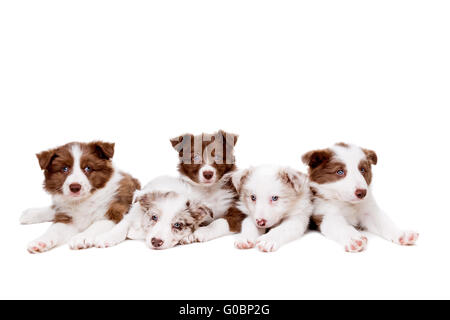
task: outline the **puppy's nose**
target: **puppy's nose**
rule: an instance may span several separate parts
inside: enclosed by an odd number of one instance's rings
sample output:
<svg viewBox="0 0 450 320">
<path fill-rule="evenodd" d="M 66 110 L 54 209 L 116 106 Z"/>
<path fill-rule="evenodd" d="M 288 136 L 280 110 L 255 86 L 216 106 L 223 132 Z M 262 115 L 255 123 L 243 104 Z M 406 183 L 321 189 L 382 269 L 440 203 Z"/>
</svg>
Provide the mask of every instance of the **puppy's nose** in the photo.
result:
<svg viewBox="0 0 450 320">
<path fill-rule="evenodd" d="M 207 171 L 203 172 L 203 175 L 205 179 L 209 180 L 214 176 L 214 172 L 212 171 Z"/>
<path fill-rule="evenodd" d="M 365 189 L 357 189 L 355 192 L 356 197 L 360 199 L 366 198 L 365 197 L 367 194 L 367 190 Z"/>
<path fill-rule="evenodd" d="M 151 241 L 153 247 L 157 248 L 162 246 L 164 242 L 163 240 L 155 238 L 152 238 Z"/>
<path fill-rule="evenodd" d="M 266 225 L 267 221 L 268 220 L 262 219 L 256 219 L 257 225 L 261 227 L 264 227 Z"/>
<path fill-rule="evenodd" d="M 81 190 L 82 186 L 80 184 L 76 183 L 73 183 L 69 185 L 69 188 L 72 193 L 77 193 Z"/>
</svg>

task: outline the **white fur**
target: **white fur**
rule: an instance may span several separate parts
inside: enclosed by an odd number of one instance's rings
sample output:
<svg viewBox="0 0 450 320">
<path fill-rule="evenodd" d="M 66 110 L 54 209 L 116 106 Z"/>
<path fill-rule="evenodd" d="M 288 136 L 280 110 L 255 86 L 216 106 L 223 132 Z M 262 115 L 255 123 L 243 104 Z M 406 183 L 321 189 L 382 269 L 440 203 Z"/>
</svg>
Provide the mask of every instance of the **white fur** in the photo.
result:
<svg viewBox="0 0 450 320">
<path fill-rule="evenodd" d="M 173 226 L 174 220 L 179 212 L 185 209 L 188 201 L 192 203 L 198 203 L 203 197 L 184 181 L 180 179 L 167 176 L 162 176 L 153 180 L 149 183 L 141 190 L 135 192 L 134 198 L 138 199 L 140 196 L 154 192 L 171 192 L 177 195 L 172 197 L 157 199 L 154 204 L 155 205 L 154 214 L 158 214 L 158 220 L 155 224 L 151 219 L 152 212 L 145 212 L 139 201 L 134 201 L 129 213 L 120 223 L 106 233 L 100 235 L 94 240 L 94 245 L 99 248 L 104 248 L 116 245 L 126 239 L 144 240 L 149 248 L 156 249 L 151 242 L 153 238 L 159 239 L 163 241 L 163 245 L 157 249 L 168 249 L 180 243 L 187 243 L 182 239 L 173 231 Z"/>
<path fill-rule="evenodd" d="M 372 194 L 371 187 L 366 182 L 358 167 L 361 160 L 366 157 L 362 149 L 356 146 L 342 147 L 337 145 L 331 148 L 335 153 L 338 160 L 345 163 L 347 172 L 345 177 L 335 182 L 322 184 L 311 182 L 311 186 L 317 190 L 320 196 L 315 199 L 314 204 L 314 215 L 321 215 L 323 218 L 320 228 L 322 233 L 327 237 L 341 244 L 349 252 L 358 252 L 364 250 L 367 244 L 367 238 L 359 231 L 355 227 L 359 225 L 371 232 L 378 235 L 387 240 L 396 243 L 406 245 L 414 244 L 418 237 L 418 233 L 410 231 L 403 231 L 398 228 L 378 206 Z M 356 197 L 355 192 L 358 189 L 367 189 L 367 196 L 361 200 Z"/>
<path fill-rule="evenodd" d="M 97 190 L 91 194 L 90 191 L 92 187 L 80 167 L 81 150 L 76 144 L 71 150 L 72 155 L 74 159 L 74 164 L 72 172 L 66 179 L 63 186 L 63 193 L 52 196 L 53 207 L 29 209 L 24 212 L 20 220 L 23 223 L 35 223 L 53 220 L 56 207 L 58 212 L 64 212 L 72 217 L 72 222 L 68 224 L 59 223 L 55 223 L 51 225 L 47 232 L 29 244 L 27 249 L 31 253 L 38 253 L 47 251 L 55 247 L 70 242 L 70 249 L 82 249 L 87 248 L 92 245 L 95 237 L 99 234 L 105 232 L 115 225 L 110 221 L 107 221 L 105 215 L 118 189 L 120 181 L 124 176 L 115 169 L 113 175 L 103 188 Z M 71 183 L 79 183 L 83 188 L 78 196 L 73 196 L 68 188 Z"/>
<path fill-rule="evenodd" d="M 265 165 L 241 171 L 233 175 L 233 182 L 240 193 L 240 200 L 237 207 L 248 216 L 242 223 L 242 231 L 236 239 L 235 246 L 240 249 L 246 249 L 257 246 L 259 250 L 266 252 L 276 251 L 284 244 L 302 236 L 307 229 L 312 210 L 308 179 L 305 175 L 290 168 L 285 167 Z M 281 180 L 280 173 L 287 174 L 295 184 L 287 184 Z M 256 224 L 261 218 L 267 221 L 264 227 Z M 246 176 L 245 181 L 241 183 L 242 176 Z M 274 201 L 273 196 L 278 196 L 278 200 Z M 251 200 L 252 196 L 256 197 L 255 201 Z"/>
</svg>

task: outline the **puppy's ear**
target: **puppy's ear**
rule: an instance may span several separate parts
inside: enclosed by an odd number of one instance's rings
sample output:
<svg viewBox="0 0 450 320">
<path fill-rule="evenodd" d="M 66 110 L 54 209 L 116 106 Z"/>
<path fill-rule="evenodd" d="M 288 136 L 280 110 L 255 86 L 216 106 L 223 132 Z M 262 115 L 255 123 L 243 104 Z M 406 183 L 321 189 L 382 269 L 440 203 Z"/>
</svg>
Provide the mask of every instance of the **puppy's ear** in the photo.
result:
<svg viewBox="0 0 450 320">
<path fill-rule="evenodd" d="M 186 206 L 191 216 L 194 220 L 194 224 L 198 226 L 199 225 L 209 216 L 213 219 L 213 211 L 208 207 L 206 205 L 196 201 L 192 201 L 190 200 L 186 202 Z"/>
<path fill-rule="evenodd" d="M 327 149 L 324 149 L 320 150 L 314 150 L 307 153 L 302 156 L 302 162 L 307 165 L 312 169 L 316 168 L 317 167 L 321 164 L 331 159 L 333 153 L 331 150 Z"/>
<path fill-rule="evenodd" d="M 243 187 L 251 172 L 251 169 L 243 169 L 245 170 L 240 170 L 232 173 L 231 176 L 231 180 L 233 185 L 238 193 L 239 193 L 242 191 L 242 187 Z"/>
<path fill-rule="evenodd" d="M 55 150 L 53 149 L 51 150 L 43 151 L 43 152 L 36 154 L 36 156 L 39 162 L 39 164 L 42 170 L 43 170 L 47 169 L 50 165 L 55 156 Z"/>
<path fill-rule="evenodd" d="M 89 144 L 94 150 L 98 157 L 102 159 L 108 160 L 112 158 L 114 154 L 115 143 L 111 143 L 100 141 L 94 141 Z"/>
<path fill-rule="evenodd" d="M 367 149 L 363 149 L 363 151 L 365 154 L 367 158 L 371 164 L 376 165 L 378 161 L 377 155 L 374 151 Z"/>
<path fill-rule="evenodd" d="M 192 134 L 184 134 L 186 135 L 181 135 L 177 137 L 175 137 L 171 139 L 170 140 L 172 146 L 178 153 L 179 151 L 180 157 L 183 153 L 183 149 L 185 144 L 188 143 L 192 143 L 190 142 L 194 140 L 194 135 Z"/>
<path fill-rule="evenodd" d="M 307 185 L 308 181 L 308 179 L 306 175 L 300 172 L 288 167 L 281 169 L 279 173 L 279 176 L 282 182 L 292 188 L 293 188 L 296 193 L 300 193 Z"/>
<path fill-rule="evenodd" d="M 236 145 L 239 135 L 233 133 L 229 133 L 223 130 L 219 130 L 218 133 L 219 135 L 220 133 L 223 137 L 223 138 L 227 145 L 229 145 L 233 147 Z"/>
</svg>

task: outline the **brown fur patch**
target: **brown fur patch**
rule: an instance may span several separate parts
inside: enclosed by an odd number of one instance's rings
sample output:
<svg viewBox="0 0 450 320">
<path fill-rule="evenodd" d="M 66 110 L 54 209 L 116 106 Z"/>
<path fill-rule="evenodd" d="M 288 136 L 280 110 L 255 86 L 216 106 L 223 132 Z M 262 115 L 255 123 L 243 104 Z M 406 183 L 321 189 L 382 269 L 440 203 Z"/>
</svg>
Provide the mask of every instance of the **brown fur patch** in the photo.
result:
<svg viewBox="0 0 450 320">
<path fill-rule="evenodd" d="M 366 149 L 362 149 L 370 163 L 374 165 L 376 165 L 378 161 L 378 159 L 377 155 L 374 151 Z"/>
<path fill-rule="evenodd" d="M 157 199 L 166 198 L 174 196 L 176 196 L 176 192 L 163 192 L 156 191 L 144 194 L 135 200 L 139 202 L 141 206 L 145 211 L 149 211 L 152 206 L 153 206 L 153 202 L 157 200 Z"/>
<path fill-rule="evenodd" d="M 229 208 L 225 216 L 224 217 L 227 221 L 229 226 L 229 230 L 232 232 L 237 232 L 237 233 L 241 232 L 242 222 L 245 219 L 246 215 L 240 211 L 240 210 L 233 206 Z"/>
<path fill-rule="evenodd" d="M 70 152 L 70 150 L 72 143 L 66 145 L 55 148 L 50 150 L 44 151 L 36 155 L 38 159 L 41 169 L 44 170 L 44 174 L 45 178 L 44 183 L 44 189 L 51 194 L 62 194 L 62 189 L 65 179 L 69 175 L 74 162 L 74 160 Z M 65 173 L 63 170 L 64 167 L 68 167 L 69 171 Z"/>
<path fill-rule="evenodd" d="M 366 181 L 367 185 L 370 185 L 372 180 L 372 173 L 371 162 L 368 160 L 361 160 L 358 167 L 361 173 Z M 362 169 L 364 169 L 364 172 L 361 172 Z"/>
<path fill-rule="evenodd" d="M 54 218 L 53 221 L 55 223 L 60 223 L 67 224 L 72 223 L 73 219 L 72 216 L 69 215 L 65 213 L 56 213 Z"/>
<path fill-rule="evenodd" d="M 179 153 L 180 161 L 178 165 L 179 172 L 198 184 L 199 178 L 198 174 L 201 168 L 204 166 L 205 160 L 209 160 L 216 171 L 218 181 L 227 173 L 236 170 L 234 155 L 234 147 L 238 139 L 237 135 L 228 133 L 222 130 L 212 134 L 203 134 L 195 136 L 191 134 L 185 134 L 170 140 L 173 147 Z M 216 145 L 216 136 L 222 138 Z M 196 161 L 196 156 L 201 161 Z M 228 159 L 231 163 L 226 163 Z M 218 148 L 214 149 L 215 145 Z"/>
<path fill-rule="evenodd" d="M 347 143 L 341 142 L 337 143 L 334 145 L 346 148 L 349 148 L 350 147 Z"/>
<path fill-rule="evenodd" d="M 130 207 L 132 202 L 134 192 L 140 189 L 140 184 L 138 180 L 134 178 L 129 174 L 123 173 L 123 177 L 119 184 L 117 192 L 114 199 L 106 213 L 106 217 L 116 223 L 120 222 L 125 214 L 128 213 Z"/>
<path fill-rule="evenodd" d="M 323 215 L 312 215 L 310 219 L 309 225 L 309 229 L 312 230 L 319 230 L 320 232 L 320 226 L 322 222 L 323 218 Z"/>
</svg>

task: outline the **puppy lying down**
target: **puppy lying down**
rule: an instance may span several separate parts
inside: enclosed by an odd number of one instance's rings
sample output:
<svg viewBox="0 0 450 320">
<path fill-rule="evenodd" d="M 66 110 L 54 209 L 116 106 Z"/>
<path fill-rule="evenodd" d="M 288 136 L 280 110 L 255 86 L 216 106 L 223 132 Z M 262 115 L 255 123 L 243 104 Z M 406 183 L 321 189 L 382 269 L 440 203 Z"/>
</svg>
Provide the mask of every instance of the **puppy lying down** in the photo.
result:
<svg viewBox="0 0 450 320">
<path fill-rule="evenodd" d="M 212 211 L 205 205 L 201 201 L 201 194 L 192 189 L 190 185 L 178 178 L 166 176 L 161 176 L 151 181 L 141 190 L 135 192 L 132 206 L 129 212 L 120 223 L 108 232 L 97 237 L 95 241 L 95 246 L 99 248 L 104 248 L 116 245 L 126 239 L 144 239 L 148 247 L 154 249 L 165 249 L 173 247 L 181 243 L 197 229 L 207 217 L 212 215 Z"/>
</svg>

